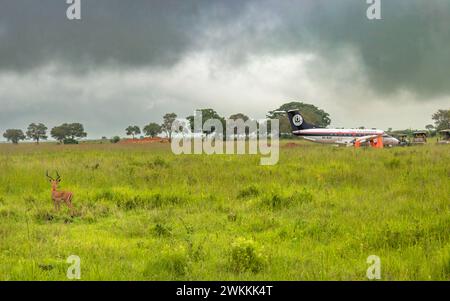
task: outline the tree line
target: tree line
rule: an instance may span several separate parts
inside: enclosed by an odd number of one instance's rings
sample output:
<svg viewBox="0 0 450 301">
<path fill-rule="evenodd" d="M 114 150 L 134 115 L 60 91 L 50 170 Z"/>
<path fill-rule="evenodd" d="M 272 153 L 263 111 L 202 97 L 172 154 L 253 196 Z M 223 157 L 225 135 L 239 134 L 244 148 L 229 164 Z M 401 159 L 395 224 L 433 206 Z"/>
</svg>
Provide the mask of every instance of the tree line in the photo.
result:
<svg viewBox="0 0 450 301">
<path fill-rule="evenodd" d="M 47 126 L 42 123 L 31 123 L 28 127 L 25 133 L 20 129 L 7 129 L 3 135 L 3 137 L 14 144 L 18 144 L 22 140 L 29 139 L 34 141 L 38 144 L 42 140 L 47 140 L 47 130 L 48 130 Z M 78 139 L 86 137 L 87 135 L 82 124 L 78 123 L 65 123 L 61 125 L 53 127 L 50 132 L 51 137 L 58 141 L 59 143 L 70 144 L 78 144 Z"/>
<path fill-rule="evenodd" d="M 313 105 L 300 102 L 289 102 L 272 111 L 269 111 L 267 117 L 273 119 L 279 119 L 280 123 L 280 133 L 289 134 L 291 130 L 289 121 L 286 114 L 277 113 L 274 111 L 285 111 L 293 109 L 299 109 L 307 120 L 308 120 L 320 127 L 325 127 L 329 125 L 331 121 L 329 114 Z M 144 126 L 141 131 L 140 127 L 136 125 L 130 125 L 125 130 L 127 136 L 132 136 L 134 138 L 142 133 L 146 136 L 155 137 L 161 134 L 165 134 L 170 140 L 172 135 L 172 123 L 179 117 L 174 113 L 168 113 L 163 116 L 163 124 L 152 122 Z M 221 121 L 223 128 L 226 128 L 226 117 L 220 115 L 218 112 L 211 108 L 197 110 L 202 112 L 202 126 L 208 119 L 216 119 Z M 229 116 L 228 119 L 234 120 L 241 119 L 246 121 L 251 118 L 243 113 L 237 113 Z M 194 115 L 190 115 L 185 118 L 189 123 L 192 131 L 194 126 Z M 204 131 L 205 134 L 210 134 L 212 133 Z"/>
<path fill-rule="evenodd" d="M 286 114 L 280 113 L 280 111 L 286 111 L 295 109 L 299 109 L 306 120 L 319 127 L 326 127 L 332 122 L 329 114 L 323 110 L 311 104 L 300 102 L 290 102 L 282 105 L 278 108 L 268 112 L 267 118 L 279 120 L 279 125 L 280 135 L 283 137 L 291 136 L 291 126 Z M 168 113 L 163 116 L 163 121 L 162 125 L 152 122 L 142 128 L 142 132 L 140 127 L 136 125 L 130 125 L 125 129 L 126 135 L 134 138 L 142 133 L 147 136 L 151 137 L 155 137 L 160 134 L 164 134 L 171 139 L 172 132 L 171 129 L 172 124 L 178 116 L 174 113 Z M 436 135 L 439 131 L 450 128 L 450 110 L 439 110 L 431 116 L 434 123 L 434 125 L 429 124 L 425 126 L 430 136 Z M 216 119 L 221 121 L 224 129 L 226 126 L 226 118 L 219 115 L 214 109 L 209 108 L 197 110 L 202 112 L 202 117 L 203 123 L 210 119 Z M 251 118 L 242 113 L 236 113 L 227 118 L 233 120 L 241 119 L 246 121 Z M 400 133 L 410 134 L 414 130 L 410 130 L 393 131 L 391 127 L 386 131 L 393 134 Z M 186 120 L 190 123 L 191 129 L 193 132 L 194 120 L 194 115 L 186 116 Z M 359 129 L 364 129 L 364 126 L 360 126 Z M 211 133 L 204 132 L 206 135 Z M 246 134 L 249 134 L 247 130 Z"/>
<path fill-rule="evenodd" d="M 295 109 L 299 109 L 306 120 L 319 127 L 326 127 L 332 122 L 329 114 L 323 110 L 311 104 L 300 102 L 290 102 L 282 105 L 278 108 L 268 112 L 267 118 L 279 120 L 279 125 L 280 135 L 288 137 L 291 133 L 290 123 L 286 115 L 279 112 Z M 172 124 L 178 117 L 176 113 L 166 113 L 163 117 L 162 123 L 151 122 L 141 128 L 136 125 L 130 125 L 125 130 L 126 135 L 134 138 L 139 135 L 143 134 L 149 137 L 154 137 L 163 134 L 171 140 L 172 136 Z M 48 128 L 43 123 L 31 123 L 28 127 L 25 133 L 19 129 L 8 129 L 2 136 L 16 145 L 20 140 L 30 139 L 37 143 L 48 138 L 47 133 Z M 82 124 L 78 123 L 66 123 L 52 128 L 50 132 L 51 137 L 60 143 L 69 144 L 74 144 L 78 143 L 78 139 L 86 137 L 87 135 Z M 429 132 L 434 134 L 439 131 L 450 128 L 450 110 L 439 110 L 431 116 L 434 121 L 434 125 L 427 125 L 426 128 Z M 226 127 L 225 122 L 226 118 L 217 113 L 214 109 L 208 108 L 197 110 L 202 112 L 202 119 L 204 124 L 208 119 L 217 119 L 221 121 L 224 129 Z M 236 113 L 227 118 L 234 120 L 241 119 L 246 121 L 251 118 L 243 113 Z M 194 124 L 194 116 L 190 115 L 185 118 L 190 124 L 192 131 Z M 120 137 L 116 136 L 110 140 L 114 143 L 120 141 Z M 393 132 L 391 128 L 387 131 L 394 133 L 399 131 Z M 206 135 L 211 133 L 204 132 Z"/>
</svg>

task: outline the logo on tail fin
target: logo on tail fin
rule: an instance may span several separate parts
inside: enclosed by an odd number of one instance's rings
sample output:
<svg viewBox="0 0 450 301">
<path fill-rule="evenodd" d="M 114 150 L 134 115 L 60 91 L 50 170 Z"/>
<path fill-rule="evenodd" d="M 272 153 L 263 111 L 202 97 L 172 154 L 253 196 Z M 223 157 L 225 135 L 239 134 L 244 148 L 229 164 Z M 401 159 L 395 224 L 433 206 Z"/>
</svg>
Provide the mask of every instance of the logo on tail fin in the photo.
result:
<svg viewBox="0 0 450 301">
<path fill-rule="evenodd" d="M 293 116 L 292 119 L 294 125 L 297 126 L 301 126 L 303 123 L 303 119 L 301 115 L 299 114 L 297 114 Z"/>
</svg>

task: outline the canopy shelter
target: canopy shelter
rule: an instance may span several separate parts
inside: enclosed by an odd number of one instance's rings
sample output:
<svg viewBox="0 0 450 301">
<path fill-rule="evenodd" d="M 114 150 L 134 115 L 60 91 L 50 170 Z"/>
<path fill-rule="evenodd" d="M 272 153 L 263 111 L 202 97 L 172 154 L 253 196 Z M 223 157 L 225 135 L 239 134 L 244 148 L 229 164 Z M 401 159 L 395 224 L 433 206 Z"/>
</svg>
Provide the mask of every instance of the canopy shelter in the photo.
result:
<svg viewBox="0 0 450 301">
<path fill-rule="evenodd" d="M 415 144 L 423 144 L 427 143 L 427 132 L 425 131 L 415 131 L 417 132 L 413 132 L 413 136 L 412 143 Z"/>
<path fill-rule="evenodd" d="M 443 130 L 439 131 L 439 136 L 438 143 L 443 144 L 450 144 L 450 129 L 445 129 L 447 130 Z"/>
</svg>

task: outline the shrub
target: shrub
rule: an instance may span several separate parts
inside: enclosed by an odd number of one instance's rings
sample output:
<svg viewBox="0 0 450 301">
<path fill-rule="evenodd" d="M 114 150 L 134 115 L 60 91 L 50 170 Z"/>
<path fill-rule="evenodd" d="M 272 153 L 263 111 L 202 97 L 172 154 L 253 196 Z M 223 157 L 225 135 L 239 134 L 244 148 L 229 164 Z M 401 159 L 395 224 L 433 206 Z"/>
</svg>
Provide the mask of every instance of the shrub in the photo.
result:
<svg viewBox="0 0 450 301">
<path fill-rule="evenodd" d="M 159 157 L 157 157 L 151 164 L 152 167 L 163 167 L 161 168 L 168 167 L 169 165 L 169 163 L 163 159 Z"/>
<path fill-rule="evenodd" d="M 156 224 L 153 229 L 153 231 L 155 235 L 160 237 L 165 236 L 170 236 L 171 234 L 171 230 L 167 227 L 161 224 Z"/>
<path fill-rule="evenodd" d="M 273 209 L 277 209 L 286 208 L 296 204 L 304 203 L 312 201 L 313 197 L 312 193 L 307 190 L 306 188 L 301 191 L 296 191 L 292 194 L 287 196 L 276 192 L 272 192 L 272 193 L 263 197 L 262 201 L 263 205 L 264 205 Z"/>
<path fill-rule="evenodd" d="M 0 218 L 14 218 L 18 216 L 18 215 L 14 210 L 5 208 L 1 208 L 3 209 L 0 209 Z"/>
<path fill-rule="evenodd" d="M 121 140 L 119 136 L 115 136 L 111 138 L 110 141 L 112 143 L 117 143 L 121 141 L 119 140 Z"/>
<path fill-rule="evenodd" d="M 67 138 L 63 140 L 63 144 L 79 144 L 79 142 L 75 139 L 69 138 Z"/>
<path fill-rule="evenodd" d="M 289 199 L 282 196 L 276 193 L 273 193 L 268 196 L 265 196 L 262 201 L 264 205 L 265 205 L 273 209 L 276 209 L 287 206 L 289 205 L 290 201 Z"/>
<path fill-rule="evenodd" d="M 390 169 L 394 169 L 399 168 L 401 163 L 400 159 L 396 158 L 394 158 L 384 163 L 385 167 Z"/>
<path fill-rule="evenodd" d="M 48 222 L 54 220 L 55 217 L 48 211 L 46 210 L 41 210 L 41 209 L 37 211 L 34 216 L 37 221 L 40 222 Z"/>
<path fill-rule="evenodd" d="M 313 195 L 310 191 L 305 188 L 300 191 L 297 191 L 292 194 L 292 199 L 297 203 L 307 203 L 312 201 L 313 199 Z"/>
<path fill-rule="evenodd" d="M 154 194 L 146 194 L 131 196 L 124 195 L 122 196 L 116 196 L 115 200 L 118 207 L 125 210 L 144 209 L 151 209 L 160 207 L 168 205 L 174 205 L 179 204 L 186 200 L 182 197 L 177 195 L 156 193 Z"/>
<path fill-rule="evenodd" d="M 231 270 L 237 273 L 245 272 L 249 271 L 253 273 L 257 273 L 262 270 L 265 264 L 265 259 L 262 253 L 257 251 L 257 247 L 254 241 L 242 238 L 238 238 L 232 245 L 230 255 L 229 263 Z"/>
<path fill-rule="evenodd" d="M 150 277 L 153 279 L 176 280 L 182 279 L 188 274 L 189 268 L 189 258 L 186 249 L 182 246 L 171 249 L 167 249 L 163 250 L 162 255 L 154 261 L 148 263 L 143 273 L 145 277 Z"/>
<path fill-rule="evenodd" d="M 251 185 L 241 190 L 238 194 L 238 198 L 244 198 L 255 197 L 259 195 L 259 190 L 255 185 Z"/>
</svg>

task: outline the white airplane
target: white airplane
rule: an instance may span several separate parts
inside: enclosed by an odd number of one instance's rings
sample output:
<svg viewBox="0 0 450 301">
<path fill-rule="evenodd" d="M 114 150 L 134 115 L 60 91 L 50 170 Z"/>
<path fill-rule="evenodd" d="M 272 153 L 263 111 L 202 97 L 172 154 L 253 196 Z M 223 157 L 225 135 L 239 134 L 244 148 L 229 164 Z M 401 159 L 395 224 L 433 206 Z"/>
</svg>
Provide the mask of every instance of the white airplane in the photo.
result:
<svg viewBox="0 0 450 301">
<path fill-rule="evenodd" d="M 306 140 L 318 143 L 342 145 L 350 146 L 358 142 L 362 144 L 375 140 L 380 136 L 383 136 L 383 145 L 393 146 L 399 144 L 399 140 L 386 134 L 383 130 L 373 129 L 334 129 L 320 128 L 305 121 L 299 110 L 291 110 L 287 112 L 292 129 L 292 134 L 302 137 Z"/>
</svg>

